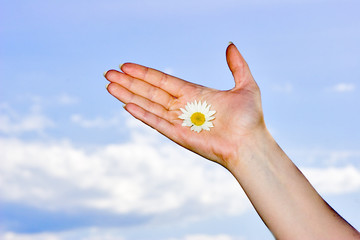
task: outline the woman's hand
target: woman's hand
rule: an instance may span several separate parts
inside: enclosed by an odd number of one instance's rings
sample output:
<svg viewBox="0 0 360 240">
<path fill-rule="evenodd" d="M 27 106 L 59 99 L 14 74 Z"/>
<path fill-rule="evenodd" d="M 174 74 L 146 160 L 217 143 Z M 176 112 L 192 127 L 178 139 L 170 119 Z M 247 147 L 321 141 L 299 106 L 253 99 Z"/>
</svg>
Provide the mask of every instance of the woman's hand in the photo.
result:
<svg viewBox="0 0 360 240">
<path fill-rule="evenodd" d="M 252 76 L 246 63 L 234 45 L 230 44 L 227 50 L 227 61 L 235 81 L 235 87 L 228 91 L 219 91 L 194 84 L 149 68 L 129 63 L 122 65 L 121 72 L 113 70 L 107 72 L 105 76 L 111 82 L 107 90 L 119 100 L 126 104 L 125 109 L 137 118 L 179 144 L 211 160 L 218 162 L 229 170 L 241 185 L 246 194 L 264 222 L 277 239 L 360 239 L 360 234 L 330 207 L 326 203 L 311 185 L 304 176 L 277 144 L 265 127 L 262 110 L 259 89 Z M 187 102 L 200 101 L 206 101 L 216 113 L 213 121 L 214 127 L 209 131 L 194 132 L 188 127 L 182 127 L 182 120 L 178 118 L 182 113 L 179 108 L 184 108 Z"/>
<path fill-rule="evenodd" d="M 234 159 L 239 159 L 238 152 L 239 146 L 245 142 L 257 131 L 262 131 L 265 127 L 263 116 L 259 89 L 252 76 L 248 66 L 234 44 L 229 44 L 226 53 L 227 62 L 235 80 L 235 87 L 227 91 L 220 91 L 188 82 L 153 69 L 131 63 L 126 63 L 121 66 L 122 72 L 111 70 L 104 75 L 111 83 L 107 86 L 108 92 L 125 104 L 125 109 L 133 116 L 155 129 L 175 142 L 192 151 L 197 153 L 226 167 L 230 164 L 236 164 Z M 195 100 L 207 102 L 216 113 L 213 121 L 214 127 L 209 131 L 202 131 L 198 133 L 190 130 L 190 127 L 182 127 L 182 120 L 178 118 L 182 113 L 179 108 L 184 108 L 187 103 Z"/>
</svg>

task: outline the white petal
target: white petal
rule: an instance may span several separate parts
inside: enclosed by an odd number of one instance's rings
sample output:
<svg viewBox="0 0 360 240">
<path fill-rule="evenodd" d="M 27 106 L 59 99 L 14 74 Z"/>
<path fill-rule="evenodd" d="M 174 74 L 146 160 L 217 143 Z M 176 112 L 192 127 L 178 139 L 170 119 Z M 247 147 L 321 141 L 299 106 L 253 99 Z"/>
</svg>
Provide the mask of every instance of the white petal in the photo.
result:
<svg viewBox="0 0 360 240">
<path fill-rule="evenodd" d="M 209 113 L 211 105 L 207 105 L 209 106 L 206 106 L 205 111 L 207 113 Z"/>
<path fill-rule="evenodd" d="M 209 116 L 213 115 L 217 112 L 213 110 L 214 111 L 209 111 Z"/>
<path fill-rule="evenodd" d="M 192 130 L 199 133 L 202 129 L 201 127 L 195 125 L 191 127 L 191 131 Z"/>
<path fill-rule="evenodd" d="M 202 129 L 209 131 L 210 131 L 210 128 L 208 126 L 204 125 L 203 125 Z"/>
<path fill-rule="evenodd" d="M 212 122 L 207 122 L 205 123 L 207 127 L 213 127 L 214 126 Z"/>
<path fill-rule="evenodd" d="M 195 107 L 194 103 L 190 103 L 192 104 L 189 104 L 189 113 L 191 113 L 191 114 L 195 112 Z"/>
<path fill-rule="evenodd" d="M 204 112 L 206 109 L 207 104 L 206 101 L 204 101 L 201 107 Z"/>
<path fill-rule="evenodd" d="M 187 111 L 185 109 L 181 108 L 180 109 L 183 113 L 187 113 Z"/>
<path fill-rule="evenodd" d="M 205 130 L 210 131 L 210 128 L 214 126 L 213 125 L 210 121 L 216 118 L 213 115 L 217 112 L 215 111 L 210 111 L 211 106 L 209 103 L 209 106 L 205 100 L 204 102 L 195 100 L 192 102 L 188 102 L 185 106 L 185 110 L 184 108 L 180 108 L 182 114 L 178 116 L 178 118 L 183 119 L 182 126 L 186 126 L 190 127 L 191 130 L 199 133 L 200 132 L 204 129 Z M 205 115 L 205 121 L 203 125 L 199 126 L 194 125 L 191 121 L 191 117 L 195 112 L 199 112 Z"/>
<path fill-rule="evenodd" d="M 197 104 L 196 100 L 193 104 L 192 102 L 192 110 L 193 112 L 197 112 L 198 110 Z"/>
<path fill-rule="evenodd" d="M 185 124 L 187 126 L 192 126 L 193 125 L 190 119 L 188 119 L 188 118 L 184 120 L 183 124 Z"/>
<path fill-rule="evenodd" d="M 184 119 L 188 116 L 185 114 L 181 114 L 183 115 L 177 116 L 179 117 L 177 118 Z"/>
</svg>

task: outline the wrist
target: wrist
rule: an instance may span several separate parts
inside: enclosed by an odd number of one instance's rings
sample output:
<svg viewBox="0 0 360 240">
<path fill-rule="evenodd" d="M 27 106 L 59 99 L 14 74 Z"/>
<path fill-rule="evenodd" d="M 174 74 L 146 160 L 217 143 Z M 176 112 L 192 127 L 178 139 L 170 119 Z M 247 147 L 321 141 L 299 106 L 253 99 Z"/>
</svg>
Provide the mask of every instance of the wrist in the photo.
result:
<svg viewBox="0 0 360 240">
<path fill-rule="evenodd" d="M 251 133 L 241 137 L 241 140 L 236 143 L 233 151 L 231 155 L 225 161 L 227 164 L 226 168 L 234 174 L 237 171 L 245 164 L 250 161 L 257 161 L 266 160 L 266 156 L 269 156 L 270 152 L 278 151 L 280 148 L 277 144 L 268 130 L 264 124 L 252 130 Z"/>
</svg>

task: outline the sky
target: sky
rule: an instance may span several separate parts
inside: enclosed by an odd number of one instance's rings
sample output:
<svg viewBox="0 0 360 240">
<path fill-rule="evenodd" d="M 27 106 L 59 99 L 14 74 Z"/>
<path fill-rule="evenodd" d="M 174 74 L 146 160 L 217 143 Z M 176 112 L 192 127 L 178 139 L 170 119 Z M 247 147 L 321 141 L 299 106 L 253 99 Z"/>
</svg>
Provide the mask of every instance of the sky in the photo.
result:
<svg viewBox="0 0 360 240">
<path fill-rule="evenodd" d="M 225 61 L 225 50 L 229 41 L 233 41 L 246 59 L 261 90 L 266 124 L 276 140 L 328 203 L 356 228 L 360 229 L 360 98 L 360 2 L 356 0 L 329 1 L 321 0 L 262 0 L 250 1 L 228 0 L 219 1 L 191 0 L 174 1 L 156 0 L 114 1 L 0 0 L 0 239 L 11 240 L 224 240 L 273 239 L 235 179 L 223 168 L 183 149 L 148 127 L 131 118 L 123 109 L 121 103 L 107 93 L 103 72 L 110 69 L 118 69 L 119 63 L 136 62 L 202 85 L 224 90 L 232 88 L 234 83 Z"/>
</svg>

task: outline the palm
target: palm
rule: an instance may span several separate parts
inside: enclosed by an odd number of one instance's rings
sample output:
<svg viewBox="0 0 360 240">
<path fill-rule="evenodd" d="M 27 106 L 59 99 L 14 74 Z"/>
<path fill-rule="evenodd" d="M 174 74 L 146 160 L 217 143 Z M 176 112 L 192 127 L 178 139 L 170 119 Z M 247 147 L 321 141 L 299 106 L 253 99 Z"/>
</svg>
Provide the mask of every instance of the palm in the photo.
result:
<svg viewBox="0 0 360 240">
<path fill-rule="evenodd" d="M 241 143 L 242 139 L 247 135 L 260 123 L 262 123 L 262 115 L 259 90 L 250 73 L 240 69 L 240 81 L 234 89 L 227 91 L 219 91 L 194 84 L 165 74 L 158 71 L 134 64 L 125 64 L 122 68 L 124 73 L 113 71 L 109 72 L 106 76 L 112 83 L 108 88 L 109 92 L 121 101 L 127 104 L 126 109 L 134 116 L 157 130 L 179 144 L 207 158 L 226 166 L 226 161 L 234 151 L 235 145 Z M 182 120 L 177 117 L 181 114 L 180 108 L 184 108 L 187 103 L 195 100 L 200 101 L 206 101 L 212 105 L 212 109 L 217 111 L 213 121 L 214 127 L 209 131 L 203 131 L 199 133 L 190 130 L 190 128 L 181 126 Z M 231 66 L 231 53 L 228 53 L 228 60 L 230 68 L 235 68 Z"/>
<path fill-rule="evenodd" d="M 172 122 L 175 130 L 174 131 L 178 137 L 177 142 L 189 149 L 198 153 L 207 158 L 218 162 L 224 165 L 224 159 L 229 159 L 231 154 L 234 153 L 235 145 L 241 142 L 243 137 L 251 133 L 258 123 L 262 121 L 262 112 L 257 100 L 259 96 L 254 92 L 246 90 L 240 90 L 220 91 L 195 85 L 188 85 L 192 91 L 184 91 L 184 93 L 172 107 L 175 111 L 172 115 Z M 181 126 L 182 120 L 177 117 L 181 113 L 178 109 L 185 106 L 186 103 L 195 100 L 207 101 L 212 107 L 212 109 L 217 111 L 213 121 L 214 127 L 209 131 L 202 131 L 200 134 L 190 130 L 190 128 Z"/>
</svg>

